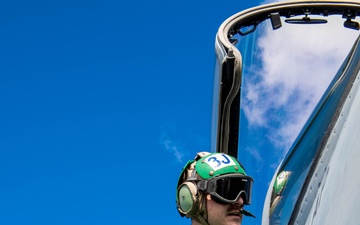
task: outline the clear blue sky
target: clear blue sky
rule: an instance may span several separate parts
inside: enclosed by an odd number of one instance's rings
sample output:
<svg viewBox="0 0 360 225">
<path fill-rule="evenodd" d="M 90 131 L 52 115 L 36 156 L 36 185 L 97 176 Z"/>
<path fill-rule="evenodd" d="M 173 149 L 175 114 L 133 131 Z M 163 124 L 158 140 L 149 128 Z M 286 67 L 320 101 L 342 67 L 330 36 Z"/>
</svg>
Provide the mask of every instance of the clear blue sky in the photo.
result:
<svg viewBox="0 0 360 225">
<path fill-rule="evenodd" d="M 214 51 L 215 35 L 221 23 L 236 12 L 257 5 L 259 1 L 171 1 L 158 0 L 152 1 L 10 1 L 0 3 L 0 202 L 0 224 L 8 225 L 89 224 L 125 224 L 130 225 L 153 224 L 190 224 L 190 220 L 179 217 L 175 207 L 175 190 L 178 177 L 183 165 L 199 151 L 210 151 L 211 110 L 215 56 Z M 256 210 L 255 214 L 260 217 L 262 211 Z"/>
</svg>

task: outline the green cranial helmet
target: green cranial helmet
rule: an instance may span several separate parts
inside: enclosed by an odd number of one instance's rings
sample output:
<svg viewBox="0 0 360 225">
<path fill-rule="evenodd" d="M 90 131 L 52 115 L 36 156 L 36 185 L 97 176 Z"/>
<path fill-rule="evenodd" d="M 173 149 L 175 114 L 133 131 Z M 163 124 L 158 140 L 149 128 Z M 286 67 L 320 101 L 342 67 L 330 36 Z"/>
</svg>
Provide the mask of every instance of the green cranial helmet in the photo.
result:
<svg viewBox="0 0 360 225">
<path fill-rule="evenodd" d="M 207 224 L 207 218 L 206 195 L 210 194 L 213 200 L 220 204 L 233 204 L 237 202 L 240 196 L 242 197 L 245 205 L 249 205 L 251 202 L 251 191 L 253 181 L 251 177 L 247 176 L 244 168 L 236 158 L 223 153 L 219 153 L 199 152 L 193 160 L 191 160 L 186 164 L 181 173 L 178 181 L 176 197 L 177 208 L 181 216 L 189 217 L 197 221 L 201 224 Z M 243 209 L 241 213 L 252 215 L 252 214 Z"/>
<path fill-rule="evenodd" d="M 242 165 L 233 157 L 223 153 L 212 153 L 198 160 L 197 161 L 195 167 L 196 171 L 201 178 L 205 180 L 213 178 L 221 175 L 230 174 L 241 174 L 245 176 L 246 176 L 246 173 Z"/>
</svg>

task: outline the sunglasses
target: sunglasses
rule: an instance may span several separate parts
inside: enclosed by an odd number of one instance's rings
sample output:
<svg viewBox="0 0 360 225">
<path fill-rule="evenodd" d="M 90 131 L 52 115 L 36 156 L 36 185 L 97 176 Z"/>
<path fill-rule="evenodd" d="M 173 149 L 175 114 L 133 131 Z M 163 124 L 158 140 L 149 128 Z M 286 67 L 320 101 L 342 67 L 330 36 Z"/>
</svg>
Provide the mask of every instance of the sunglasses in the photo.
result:
<svg viewBox="0 0 360 225">
<path fill-rule="evenodd" d="M 197 185 L 199 190 L 202 190 L 214 197 L 218 203 L 227 204 L 232 204 L 237 202 L 240 196 L 242 197 L 245 205 L 251 204 L 251 195 L 253 180 L 251 177 L 246 176 L 239 174 L 228 174 L 220 176 L 207 180 L 202 180 L 198 181 Z"/>
</svg>

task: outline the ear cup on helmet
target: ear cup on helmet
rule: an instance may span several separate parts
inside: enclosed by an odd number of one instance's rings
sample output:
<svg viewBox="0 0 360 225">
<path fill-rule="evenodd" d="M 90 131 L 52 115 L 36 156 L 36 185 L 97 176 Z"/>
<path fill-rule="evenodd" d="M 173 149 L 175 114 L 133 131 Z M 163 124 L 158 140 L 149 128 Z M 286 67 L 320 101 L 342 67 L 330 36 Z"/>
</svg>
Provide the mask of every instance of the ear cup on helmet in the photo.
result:
<svg viewBox="0 0 360 225">
<path fill-rule="evenodd" d="M 177 203 L 179 211 L 184 214 L 188 216 L 192 214 L 193 214 L 197 207 L 196 208 L 197 203 L 198 205 L 196 196 L 197 194 L 197 189 L 196 185 L 192 182 L 185 182 L 179 186 L 177 196 Z"/>
</svg>

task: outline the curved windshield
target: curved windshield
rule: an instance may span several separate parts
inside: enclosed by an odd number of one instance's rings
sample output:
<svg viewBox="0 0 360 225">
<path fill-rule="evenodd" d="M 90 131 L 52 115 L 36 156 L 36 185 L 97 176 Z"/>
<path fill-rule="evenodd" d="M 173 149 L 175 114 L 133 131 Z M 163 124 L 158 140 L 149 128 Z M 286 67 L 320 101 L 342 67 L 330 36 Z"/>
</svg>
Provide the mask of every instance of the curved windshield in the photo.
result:
<svg viewBox="0 0 360 225">
<path fill-rule="evenodd" d="M 322 126 L 323 122 L 329 123 L 330 117 L 325 116 L 323 121 L 313 125 L 312 120 L 323 107 L 327 110 L 336 110 L 336 106 L 324 106 L 327 97 L 341 76 L 346 64 L 346 60 L 359 35 L 359 9 L 352 7 L 342 8 L 338 5 L 317 8 L 304 5 L 300 1 L 298 5 L 291 8 L 292 3 L 285 3 L 272 6 L 266 12 L 266 7 L 259 7 L 257 16 L 254 9 L 234 16 L 224 23 L 232 24 L 219 29 L 219 37 L 222 28 L 227 31 L 227 40 L 236 48 L 233 54 L 231 45 L 226 44 L 217 46 L 218 65 L 217 69 L 218 79 L 215 88 L 221 97 L 214 97 L 217 112 L 213 118 L 217 129 L 212 132 L 218 151 L 233 152 L 236 145 L 237 156 L 247 169 L 247 174 L 254 176 L 253 203 L 250 207 L 253 211 L 261 212 L 267 191 L 274 173 L 279 169 L 276 176 L 279 183 L 274 189 L 271 201 L 274 206 L 269 213 L 270 224 L 288 224 L 310 168 L 324 136 L 317 136 L 317 131 L 324 132 L 327 128 Z M 239 92 L 232 97 L 228 112 L 224 111 L 230 90 L 221 93 L 225 79 L 224 71 L 229 71 L 228 64 L 232 65 L 230 59 L 231 54 L 235 55 L 234 66 L 226 76 L 232 79 L 228 85 L 233 86 L 235 82 L 230 75 L 238 76 L 240 80 Z M 261 224 L 261 214 L 257 213 L 257 223 L 249 219 L 244 221 L 244 224 Z M 306 144 L 300 144 L 309 126 L 315 126 L 306 137 Z M 223 43 L 224 39 L 218 38 L 218 43 Z M 238 119 L 238 124 L 234 123 L 234 118 Z M 241 68 L 236 68 L 238 62 Z M 231 112 L 238 113 L 237 117 Z M 293 156 L 297 160 L 290 160 Z M 224 62 L 229 62 L 224 67 Z M 232 118 L 222 119 L 227 116 Z M 239 133 L 234 132 L 237 128 Z M 236 50 L 240 51 L 238 56 Z"/>
</svg>

